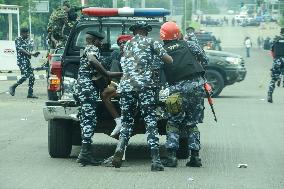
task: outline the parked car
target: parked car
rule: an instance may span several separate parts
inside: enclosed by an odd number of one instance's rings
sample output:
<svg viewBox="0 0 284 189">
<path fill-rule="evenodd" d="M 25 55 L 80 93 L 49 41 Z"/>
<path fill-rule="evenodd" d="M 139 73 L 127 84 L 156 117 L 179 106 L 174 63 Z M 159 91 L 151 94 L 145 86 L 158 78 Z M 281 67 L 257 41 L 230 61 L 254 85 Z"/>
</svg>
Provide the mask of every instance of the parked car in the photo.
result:
<svg viewBox="0 0 284 189">
<path fill-rule="evenodd" d="M 240 25 L 244 27 L 249 26 L 260 26 L 260 21 L 259 21 L 255 19 L 250 19 L 248 20 L 244 20 Z"/>
<path fill-rule="evenodd" d="M 206 20 L 201 20 L 201 24 L 205 25 L 206 26 L 222 26 L 223 24 L 221 20 L 217 19 L 209 18 L 204 19 Z"/>
<path fill-rule="evenodd" d="M 213 93 L 212 95 L 213 97 L 217 97 L 222 91 L 224 87 L 234 84 L 234 83 L 243 81 L 245 79 L 247 71 L 246 72 L 245 64 L 244 60 L 240 55 L 228 52 L 211 50 L 207 50 L 205 51 L 209 59 L 209 64 L 206 71 L 206 78 L 208 82 L 209 82 L 213 89 Z"/>
<path fill-rule="evenodd" d="M 221 51 L 222 49 L 221 44 L 220 46 L 221 42 L 221 41 L 214 36 L 212 32 L 198 31 L 199 32 L 195 32 L 195 34 L 197 38 L 199 43 L 204 49 L 211 50 L 217 50 Z"/>
</svg>

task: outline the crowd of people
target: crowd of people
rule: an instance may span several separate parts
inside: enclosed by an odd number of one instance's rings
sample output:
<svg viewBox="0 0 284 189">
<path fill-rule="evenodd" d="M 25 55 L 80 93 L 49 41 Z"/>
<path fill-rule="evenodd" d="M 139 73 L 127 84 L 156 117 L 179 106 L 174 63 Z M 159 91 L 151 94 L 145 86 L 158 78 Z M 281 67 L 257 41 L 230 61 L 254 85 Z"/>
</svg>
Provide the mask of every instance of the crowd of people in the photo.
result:
<svg viewBox="0 0 284 189">
<path fill-rule="evenodd" d="M 119 134 L 119 141 L 113 156 L 110 159 L 112 165 L 117 168 L 121 167 L 124 153 L 134 127 L 134 113 L 133 109 L 138 105 L 145 123 L 147 139 L 148 145 L 150 149 L 152 161 L 151 168 L 152 171 L 160 171 L 164 170 L 164 166 L 169 167 L 177 167 L 177 161 L 176 152 L 179 146 L 180 127 L 186 127 L 188 131 L 189 146 L 191 157 L 186 166 L 197 167 L 202 166 L 199 150 L 201 149 L 200 140 L 200 133 L 197 126 L 203 119 L 204 104 L 203 100 L 204 96 L 204 65 L 208 64 L 208 59 L 203 50 L 196 42 L 195 36 L 191 33 L 187 33 L 187 42 L 182 38 L 180 29 L 175 22 L 167 22 L 161 26 L 160 35 L 165 44 L 163 44 L 151 38 L 147 37 L 153 28 L 144 21 L 139 21 L 128 29 L 133 32 L 133 36 L 123 35 L 118 37 L 118 45 L 121 46 L 121 41 L 125 42 L 124 48 L 121 48 L 118 58 L 114 58 L 113 63 L 120 65 L 122 72 L 108 72 L 99 66 L 100 55 L 98 50 L 101 46 L 101 42 L 104 37 L 103 33 L 88 31 L 86 37 L 87 45 L 81 60 L 78 77 L 78 87 L 77 87 L 80 105 L 80 122 L 82 133 L 82 145 L 80 153 L 76 161 L 83 165 L 99 165 L 99 162 L 92 157 L 90 151 L 91 139 L 94 133 L 94 129 L 96 124 L 95 117 L 96 92 L 95 87 L 92 83 L 91 76 L 94 70 L 109 78 L 122 76 L 118 85 L 117 90 L 111 86 L 107 87 L 103 92 L 107 106 L 111 107 L 110 97 L 119 95 L 120 99 L 121 113 L 121 118 L 116 112 L 112 113 L 113 117 L 121 119 L 120 129 L 114 129 L 112 135 Z M 159 153 L 159 139 L 158 135 L 156 111 L 157 103 L 155 98 L 156 94 L 157 83 L 152 79 L 153 66 L 160 67 L 164 65 L 165 74 L 169 87 L 169 95 L 178 94 L 182 101 L 180 112 L 168 112 L 167 137 L 166 145 L 168 156 L 164 161 L 161 161 Z M 184 69 L 191 70 L 184 73 Z"/>
</svg>

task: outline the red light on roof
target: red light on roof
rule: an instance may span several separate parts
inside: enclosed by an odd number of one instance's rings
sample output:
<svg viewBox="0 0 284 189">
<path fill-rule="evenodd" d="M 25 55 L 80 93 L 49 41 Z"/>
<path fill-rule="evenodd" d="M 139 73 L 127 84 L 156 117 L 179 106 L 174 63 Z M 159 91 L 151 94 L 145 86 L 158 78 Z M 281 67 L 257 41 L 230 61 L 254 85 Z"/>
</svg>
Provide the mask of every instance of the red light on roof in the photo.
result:
<svg viewBox="0 0 284 189">
<path fill-rule="evenodd" d="M 118 9 L 116 8 L 97 8 L 92 7 L 88 8 L 85 8 L 82 10 L 83 14 L 91 16 L 117 16 L 118 14 Z"/>
</svg>

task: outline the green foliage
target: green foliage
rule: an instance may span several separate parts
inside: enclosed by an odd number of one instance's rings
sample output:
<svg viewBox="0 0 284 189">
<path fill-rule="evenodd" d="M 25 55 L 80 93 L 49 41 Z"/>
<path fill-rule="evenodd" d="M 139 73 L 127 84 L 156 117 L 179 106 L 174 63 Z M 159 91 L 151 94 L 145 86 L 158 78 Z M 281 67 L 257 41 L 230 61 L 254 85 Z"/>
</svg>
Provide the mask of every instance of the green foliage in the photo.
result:
<svg viewBox="0 0 284 189">
<path fill-rule="evenodd" d="M 283 28 L 284 24 L 284 2 L 282 1 L 280 5 L 280 12 L 281 16 L 280 20 L 280 24 Z"/>
</svg>

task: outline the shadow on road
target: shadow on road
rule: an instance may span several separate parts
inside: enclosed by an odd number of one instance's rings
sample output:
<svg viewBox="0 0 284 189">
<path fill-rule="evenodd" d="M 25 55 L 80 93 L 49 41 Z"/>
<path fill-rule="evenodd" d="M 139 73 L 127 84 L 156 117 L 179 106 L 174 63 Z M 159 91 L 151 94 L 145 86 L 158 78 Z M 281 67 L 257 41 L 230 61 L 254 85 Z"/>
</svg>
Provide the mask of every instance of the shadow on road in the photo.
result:
<svg viewBox="0 0 284 189">
<path fill-rule="evenodd" d="M 131 144 L 127 147 L 126 154 L 127 159 L 150 159 L 150 152 L 147 145 L 141 144 Z M 94 143 L 96 144 L 92 144 L 92 152 L 95 157 L 99 159 L 104 159 L 113 155 L 116 147 L 116 144 L 112 143 L 113 144 L 101 144 L 103 143 L 98 144 Z M 77 158 L 78 155 L 80 150 L 80 146 L 73 146 L 72 151 L 70 158 Z M 165 157 L 166 155 L 165 145 L 161 145 L 160 148 L 160 155 L 161 157 Z"/>
<path fill-rule="evenodd" d="M 231 98 L 235 98 L 248 99 L 253 99 L 258 97 L 256 96 L 249 96 L 246 95 L 242 96 L 219 96 L 216 98 L 229 98 L 227 99 Z"/>
</svg>

